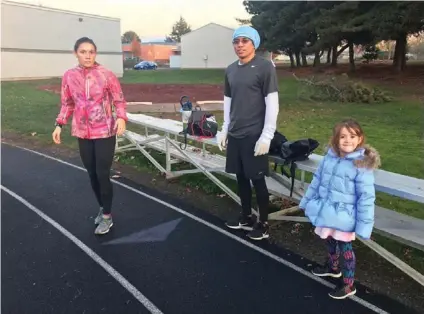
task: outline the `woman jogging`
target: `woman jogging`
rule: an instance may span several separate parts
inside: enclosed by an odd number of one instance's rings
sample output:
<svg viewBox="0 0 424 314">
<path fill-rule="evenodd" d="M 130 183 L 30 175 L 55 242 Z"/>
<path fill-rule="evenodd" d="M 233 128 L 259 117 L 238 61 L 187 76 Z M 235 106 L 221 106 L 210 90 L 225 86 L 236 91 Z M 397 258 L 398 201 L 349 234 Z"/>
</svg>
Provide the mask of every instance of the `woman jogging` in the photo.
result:
<svg viewBox="0 0 424 314">
<path fill-rule="evenodd" d="M 56 121 L 56 127 L 52 135 L 55 144 L 61 144 L 61 130 L 69 118 L 73 114 L 71 135 L 78 139 L 79 149 L 82 162 L 88 173 L 95 196 L 100 207 L 99 213 L 95 219 L 96 228 L 94 234 L 103 234 L 108 233 L 113 224 L 111 213 L 113 194 L 113 189 L 110 179 L 110 172 L 115 151 L 116 135 L 121 135 L 125 132 L 127 118 L 126 113 L 126 103 L 118 79 L 112 72 L 96 62 L 97 47 L 91 39 L 84 37 L 77 40 L 74 47 L 74 53 L 80 65 L 66 71 L 62 79 L 61 92 L 61 109 Z M 112 113 L 112 103 L 116 113 L 116 120 Z"/>
</svg>

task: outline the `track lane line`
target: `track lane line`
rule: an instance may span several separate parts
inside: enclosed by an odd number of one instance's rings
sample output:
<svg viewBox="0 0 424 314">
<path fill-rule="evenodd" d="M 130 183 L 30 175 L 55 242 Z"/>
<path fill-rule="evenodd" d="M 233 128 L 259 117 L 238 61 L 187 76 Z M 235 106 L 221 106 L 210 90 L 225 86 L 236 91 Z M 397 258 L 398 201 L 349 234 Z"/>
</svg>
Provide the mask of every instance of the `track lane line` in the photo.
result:
<svg viewBox="0 0 424 314">
<path fill-rule="evenodd" d="M 130 293 L 148 310 L 153 314 L 163 314 L 157 307 L 134 286 L 108 263 L 81 241 L 66 229 L 54 220 L 45 214 L 40 210 L 20 196 L 7 188 L 1 184 L 1 189 L 7 193 L 21 203 L 34 212 L 50 224 L 61 233 L 76 245 L 118 282 Z"/>
</svg>

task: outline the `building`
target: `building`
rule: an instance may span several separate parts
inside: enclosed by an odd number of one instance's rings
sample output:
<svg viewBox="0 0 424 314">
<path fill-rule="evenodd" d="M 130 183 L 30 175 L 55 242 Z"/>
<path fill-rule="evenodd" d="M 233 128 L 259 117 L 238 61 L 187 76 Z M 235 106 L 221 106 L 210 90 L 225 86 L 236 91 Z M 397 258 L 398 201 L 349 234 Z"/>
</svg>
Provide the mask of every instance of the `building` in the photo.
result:
<svg viewBox="0 0 424 314">
<path fill-rule="evenodd" d="M 1 46 L 1 80 L 39 79 L 54 77 L 61 77 L 66 70 L 76 65 L 77 61 L 73 53 L 73 47 L 76 40 L 81 37 L 86 36 L 92 38 L 96 44 L 98 49 L 97 61 L 111 70 L 120 78 L 123 74 L 123 70 L 120 23 L 120 19 L 99 16 L 9 1 L 1 1 L 1 27 L 2 31 Z"/>
<path fill-rule="evenodd" d="M 224 26 L 214 23 L 210 23 L 181 36 L 181 43 L 179 47 L 173 50 L 170 60 L 170 67 L 175 68 L 225 68 L 237 59 L 232 44 L 232 37 L 235 29 Z M 256 54 L 271 59 L 271 53 L 259 49 Z"/>
<path fill-rule="evenodd" d="M 134 54 L 133 43 L 122 43 L 123 58 L 124 60 L 128 59 L 132 59 L 136 58 L 145 61 L 152 61 L 163 64 L 168 64 L 173 51 L 177 45 L 173 42 L 143 42 L 139 43 L 139 54 L 137 55 Z"/>
<path fill-rule="evenodd" d="M 169 63 L 170 57 L 172 54 L 173 49 L 176 47 L 176 43 L 142 43 L 141 48 L 141 58 L 142 60 L 159 62 L 160 63 Z"/>
<path fill-rule="evenodd" d="M 122 56 L 124 60 L 126 59 L 141 58 L 141 54 L 140 55 L 136 55 L 136 54 L 134 51 L 133 43 L 122 43 L 122 51 L 123 55 Z M 139 48 L 136 50 L 139 50 L 141 52 L 141 44 L 139 41 Z"/>
<path fill-rule="evenodd" d="M 236 57 L 231 42 L 234 29 L 214 23 L 210 23 L 181 36 L 181 41 L 180 50 L 181 48 L 180 65 L 181 68 L 226 68 L 230 63 L 235 61 Z M 173 61 L 177 62 L 178 57 L 174 56 Z"/>
</svg>

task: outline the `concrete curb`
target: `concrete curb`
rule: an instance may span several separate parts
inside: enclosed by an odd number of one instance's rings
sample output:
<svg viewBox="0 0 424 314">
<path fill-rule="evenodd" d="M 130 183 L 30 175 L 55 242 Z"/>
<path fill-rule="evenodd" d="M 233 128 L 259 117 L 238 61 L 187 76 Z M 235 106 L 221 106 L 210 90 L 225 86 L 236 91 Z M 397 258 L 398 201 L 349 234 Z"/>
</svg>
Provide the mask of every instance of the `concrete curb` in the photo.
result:
<svg viewBox="0 0 424 314">
<path fill-rule="evenodd" d="M 153 105 L 153 103 L 151 102 L 127 102 L 127 105 Z"/>
<path fill-rule="evenodd" d="M 207 100 L 205 101 L 198 101 L 194 103 L 197 104 L 202 105 L 205 104 L 223 104 L 223 101 L 221 100 Z M 127 102 L 128 105 L 157 105 L 170 104 L 168 103 L 157 103 L 153 104 L 153 102 Z"/>
<path fill-rule="evenodd" d="M 221 100 L 208 100 L 206 101 L 198 101 L 195 103 L 200 104 L 222 104 L 225 102 Z"/>
</svg>

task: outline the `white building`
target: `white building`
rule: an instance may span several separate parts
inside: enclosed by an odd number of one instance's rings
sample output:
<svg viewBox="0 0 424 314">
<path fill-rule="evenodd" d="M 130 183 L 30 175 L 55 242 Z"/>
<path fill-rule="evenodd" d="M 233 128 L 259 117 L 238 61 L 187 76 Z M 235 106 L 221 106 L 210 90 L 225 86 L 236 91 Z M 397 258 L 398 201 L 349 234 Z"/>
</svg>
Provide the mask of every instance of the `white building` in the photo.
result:
<svg viewBox="0 0 424 314">
<path fill-rule="evenodd" d="M 170 57 L 170 67 L 177 68 L 226 68 L 228 65 L 237 60 L 232 43 L 232 36 L 235 30 L 231 28 L 214 23 L 210 23 L 181 36 L 180 53 L 176 52 L 176 55 Z M 270 58 L 271 54 L 267 52 L 258 51 L 257 54 Z"/>
<path fill-rule="evenodd" d="M 232 40 L 234 29 L 214 23 L 210 23 L 181 36 L 181 59 L 180 64 L 181 68 L 224 68 L 237 59 L 233 49 Z"/>
<path fill-rule="evenodd" d="M 120 19 L 92 15 L 9 1 L 1 1 L 1 80 L 37 79 L 55 77 L 61 77 L 66 70 L 76 65 L 77 61 L 73 53 L 74 44 L 77 39 L 85 36 L 93 39 L 98 49 L 97 61 L 112 71 L 120 78 L 123 74 L 123 63 L 121 39 Z"/>
</svg>

